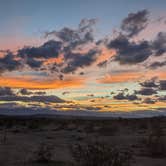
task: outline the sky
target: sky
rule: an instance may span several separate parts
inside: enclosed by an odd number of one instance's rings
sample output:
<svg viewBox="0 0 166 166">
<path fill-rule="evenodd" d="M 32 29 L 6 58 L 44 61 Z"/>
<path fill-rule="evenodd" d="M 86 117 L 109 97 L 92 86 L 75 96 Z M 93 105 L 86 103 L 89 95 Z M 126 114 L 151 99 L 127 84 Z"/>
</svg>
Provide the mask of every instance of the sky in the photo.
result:
<svg viewBox="0 0 166 166">
<path fill-rule="evenodd" d="M 137 1 L 129 0 L 71 0 L 35 0 L 0 0 L 0 95 L 0 110 L 10 110 L 12 105 L 13 112 L 17 111 L 19 107 L 22 110 L 39 110 L 62 111 L 75 111 L 79 113 L 81 111 L 92 112 L 143 112 L 153 114 L 154 111 L 158 113 L 162 111 L 166 110 L 166 14 L 166 0 L 141 0 Z"/>
</svg>

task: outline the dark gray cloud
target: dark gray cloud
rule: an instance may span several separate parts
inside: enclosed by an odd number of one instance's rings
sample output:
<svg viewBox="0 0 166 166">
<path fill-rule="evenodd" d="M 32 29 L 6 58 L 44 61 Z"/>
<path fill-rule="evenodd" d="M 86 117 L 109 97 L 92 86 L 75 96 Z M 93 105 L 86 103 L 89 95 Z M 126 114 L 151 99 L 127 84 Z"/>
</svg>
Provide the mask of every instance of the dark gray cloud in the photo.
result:
<svg viewBox="0 0 166 166">
<path fill-rule="evenodd" d="M 129 100 L 130 101 L 139 100 L 139 98 L 135 95 L 137 94 L 129 94 L 125 95 L 124 92 L 121 92 L 116 95 L 112 97 L 115 99 L 118 100 Z"/>
<path fill-rule="evenodd" d="M 66 27 L 62 29 L 59 31 L 55 31 L 47 32 L 45 33 L 45 37 L 47 37 L 51 36 L 59 38 L 62 42 L 67 44 L 66 49 L 66 50 L 70 50 L 73 49 L 79 45 L 85 44 L 89 42 L 93 42 L 94 40 L 94 27 L 96 24 L 97 20 L 95 19 L 82 19 L 77 29 L 73 29 Z"/>
<path fill-rule="evenodd" d="M 99 52 L 98 50 L 90 50 L 90 51 L 84 54 L 78 53 L 74 53 L 70 52 L 66 54 L 64 55 L 66 56 L 64 56 L 66 60 L 65 63 L 67 62 L 67 66 L 64 67 L 61 71 L 61 72 L 66 73 L 70 73 L 75 71 L 79 68 L 84 68 L 85 66 L 89 66 L 94 62 L 95 62 L 98 56 L 96 56 L 100 53 Z"/>
<path fill-rule="evenodd" d="M 113 49 L 114 49 L 118 52 L 117 53 L 115 57 L 115 60 L 120 62 L 122 64 L 134 64 L 139 63 L 145 61 L 151 54 L 152 56 L 152 52 L 151 45 L 146 41 L 141 41 L 138 43 L 132 42 L 131 43 L 127 37 L 121 34 L 118 37 L 113 40 L 108 44 L 108 48 Z"/>
<path fill-rule="evenodd" d="M 166 96 L 160 96 L 160 98 L 159 96 L 157 100 L 161 102 L 166 102 Z"/>
<path fill-rule="evenodd" d="M 165 53 L 166 49 L 166 32 L 160 32 L 157 36 L 154 41 L 137 41 L 139 42 L 132 41 L 132 37 L 137 34 L 146 27 L 148 21 L 148 17 L 149 13 L 147 10 L 142 10 L 135 13 L 130 13 L 122 22 L 121 31 L 117 37 L 109 42 L 109 38 L 106 38 L 96 41 L 94 35 L 95 30 L 95 26 L 97 21 L 96 19 L 83 19 L 80 23 L 77 28 L 71 28 L 65 27 L 58 31 L 52 31 L 45 33 L 45 37 L 53 37 L 53 40 L 47 39 L 49 40 L 40 46 L 36 46 L 26 47 L 19 49 L 16 54 L 11 53 L 7 50 L 0 50 L 0 52 L 6 54 L 4 57 L 0 58 L 0 72 L 17 70 L 28 66 L 32 69 L 37 71 L 44 70 L 51 74 L 55 73 L 60 80 L 64 80 L 65 74 L 71 73 L 75 73 L 76 69 L 87 67 L 93 64 L 97 59 L 100 52 L 101 47 L 101 43 L 105 45 L 110 49 L 116 49 L 116 54 L 113 59 L 123 64 L 135 64 L 143 62 L 148 59 L 149 56 L 154 55 L 161 55 Z M 56 58 L 60 56 L 64 55 L 63 61 L 59 64 L 56 63 L 52 63 L 45 65 L 45 61 L 50 58 Z M 166 62 L 155 63 L 150 65 L 149 68 L 156 68 L 159 66 L 164 66 Z M 83 54 L 78 50 L 83 50 L 85 45 L 92 49 Z M 106 67 L 108 59 L 96 65 L 99 67 Z M 79 74 L 83 75 L 84 71 Z"/>
<path fill-rule="evenodd" d="M 136 42 L 133 41 L 128 37 L 120 33 L 115 39 L 111 40 L 107 46 L 110 49 L 114 49 L 116 50 L 116 54 L 114 60 L 118 61 L 122 64 L 136 64 L 142 62 L 143 62 L 149 58 L 149 56 L 159 56 L 163 55 L 166 51 L 166 32 L 160 32 L 156 35 L 158 36 L 152 41 L 148 41 L 144 40 Z M 153 64 L 148 65 L 148 68 L 155 69 L 159 67 L 162 67 L 166 65 L 166 61 L 165 60 L 163 61 L 159 61 L 151 63 Z"/>
<path fill-rule="evenodd" d="M 14 94 L 13 90 L 9 87 L 0 87 L 0 96 L 13 96 Z"/>
<path fill-rule="evenodd" d="M 45 58 L 45 59 L 58 57 L 59 53 L 60 52 L 62 47 L 62 43 L 58 41 L 50 40 L 48 41 L 41 46 L 37 47 L 25 47 L 19 50 L 18 51 L 18 56 L 25 58 Z"/>
<path fill-rule="evenodd" d="M 161 67 L 166 66 L 166 61 L 161 62 L 157 61 L 155 62 L 154 62 L 147 67 L 151 69 L 156 69 Z"/>
<path fill-rule="evenodd" d="M 24 88 L 22 89 L 20 89 L 19 93 L 22 95 L 29 95 L 34 94 L 32 92 Z"/>
<path fill-rule="evenodd" d="M 44 95 L 47 94 L 43 91 L 36 91 L 34 92 L 24 88 L 19 90 L 18 94 L 14 93 L 13 89 L 12 89 L 9 87 L 0 87 L 0 100 L 3 101 L 14 101 L 12 102 L 16 101 L 31 102 L 41 102 L 46 103 L 48 102 L 61 103 L 66 101 L 56 96 L 52 95 L 48 96 L 49 95 Z M 33 96 L 28 96 L 28 95 L 32 95 Z M 21 93 L 21 97 L 20 95 Z"/>
<path fill-rule="evenodd" d="M 155 56 L 159 56 L 165 53 L 166 51 L 166 32 L 159 32 L 156 38 L 153 42 L 153 48 L 155 52 Z"/>
<path fill-rule="evenodd" d="M 157 78 L 153 78 L 149 80 L 147 80 L 145 81 L 140 83 L 140 84 L 142 87 L 151 88 L 157 88 L 158 86 L 158 84 L 156 82 Z"/>
<path fill-rule="evenodd" d="M 159 84 L 160 90 L 166 90 L 166 80 L 160 80 Z"/>
<path fill-rule="evenodd" d="M 24 66 L 27 65 L 31 68 L 36 70 L 40 69 L 43 65 L 44 60 L 46 59 L 53 58 L 57 58 L 62 50 L 63 46 L 62 42 L 53 40 L 49 40 L 42 45 L 38 47 L 25 47 L 23 48 L 18 50 L 17 57 L 19 57 L 24 64 Z M 47 70 L 47 68 L 43 68 L 41 69 Z"/>
<path fill-rule="evenodd" d="M 157 94 L 157 90 L 152 88 L 143 88 L 137 91 L 135 91 L 135 93 L 140 95 L 149 96 L 155 94 Z"/>
<path fill-rule="evenodd" d="M 15 55 L 13 53 L 9 52 L 8 53 L 4 55 L 4 56 L 0 58 L 0 71 L 1 73 L 7 71 L 12 71 L 20 69 L 21 65 L 21 62 L 19 60 L 15 60 Z"/>
<path fill-rule="evenodd" d="M 131 37 L 138 34 L 141 31 L 147 26 L 149 13 L 147 10 L 143 10 L 139 11 L 135 13 L 129 13 L 127 17 L 122 21 L 121 28 L 124 32 L 126 32 L 129 37 Z"/>
<path fill-rule="evenodd" d="M 31 68 L 37 69 L 41 67 L 43 63 L 43 61 L 32 58 L 27 58 L 26 63 L 26 64 Z"/>
<path fill-rule="evenodd" d="M 75 53 L 74 50 L 77 46 L 81 46 L 88 43 L 93 43 L 94 39 L 94 26 L 96 23 L 96 19 L 82 19 L 77 29 L 63 28 L 63 29 L 59 31 L 55 31 L 47 33 L 46 36 L 54 35 L 55 39 L 54 40 L 50 40 L 44 43 L 43 45 L 35 47 L 33 46 L 24 47 L 18 50 L 16 54 L 14 55 L 12 53 L 8 53 L 5 57 L 0 59 L 0 69 L 2 72 L 7 70 L 8 71 L 17 70 L 20 65 L 22 64 L 22 69 L 28 65 L 28 66 L 34 70 L 47 70 L 52 73 L 55 72 L 59 75 L 59 79 L 63 81 L 63 73 L 70 73 L 75 71 L 79 68 L 82 68 L 86 66 L 89 66 L 96 60 L 98 51 L 93 47 L 91 50 L 84 54 L 80 53 Z M 46 59 L 59 57 L 61 53 L 65 56 L 64 57 L 63 63 L 59 64 L 54 63 L 46 67 L 45 68 L 43 63 Z M 18 60 L 16 61 L 13 57 L 16 56 Z"/>
<path fill-rule="evenodd" d="M 38 95 L 45 95 L 47 93 L 43 91 L 35 91 L 37 92 L 33 92 L 33 94 Z"/>
<path fill-rule="evenodd" d="M 24 95 L 45 95 L 47 93 L 43 91 L 34 91 L 36 92 L 31 91 L 27 90 L 29 89 L 23 88 L 21 90 L 20 88 L 19 94 Z"/>
<path fill-rule="evenodd" d="M 61 103 L 65 102 L 65 101 L 56 96 L 51 95 L 53 96 L 18 96 L 14 95 L 16 96 L 12 95 L 14 96 L 0 96 L 0 100 L 3 101 L 16 101 L 31 102 L 41 102 L 46 103 L 50 102 L 55 103 Z"/>
</svg>

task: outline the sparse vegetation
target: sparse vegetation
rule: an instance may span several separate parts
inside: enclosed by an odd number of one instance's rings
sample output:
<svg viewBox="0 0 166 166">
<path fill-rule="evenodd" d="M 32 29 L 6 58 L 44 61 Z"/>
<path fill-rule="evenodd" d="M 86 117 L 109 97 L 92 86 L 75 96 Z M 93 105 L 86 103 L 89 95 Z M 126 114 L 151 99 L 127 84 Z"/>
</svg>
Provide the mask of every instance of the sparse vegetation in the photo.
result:
<svg viewBox="0 0 166 166">
<path fill-rule="evenodd" d="M 162 166 L 165 166 L 166 150 L 166 118 L 158 117 L 160 118 L 138 119 L 122 119 L 98 120 L 74 119 L 70 120 L 66 119 L 27 118 L 23 119 L 23 118 L 17 119 L 13 117 L 9 117 L 5 118 L 3 116 L 0 120 L 0 161 L 3 166 L 45 166 L 128 166 L 132 165 L 134 160 L 136 166 L 139 162 L 141 166 L 149 165 L 154 166 L 158 163 Z M 70 145 L 74 145 L 70 150 Z M 145 158 L 146 162 L 142 159 Z M 130 149 L 132 153 L 131 156 Z"/>
<path fill-rule="evenodd" d="M 47 145 L 48 144 L 42 143 L 41 143 L 37 150 L 36 150 L 34 154 L 35 154 L 34 162 L 35 161 L 39 163 L 47 163 L 51 161 L 52 153 L 52 148 Z"/>
<path fill-rule="evenodd" d="M 146 145 L 151 156 L 154 157 L 165 157 L 166 155 L 166 143 L 164 139 L 163 134 L 164 134 L 161 126 L 160 121 L 153 121 L 155 122 L 151 123 L 151 128 L 149 132 L 149 134 L 146 140 Z"/>
<path fill-rule="evenodd" d="M 128 166 L 130 165 L 131 155 L 129 152 L 121 153 L 118 149 L 114 148 L 111 147 L 106 144 L 100 143 L 92 143 L 90 144 L 85 144 L 83 145 L 79 144 L 75 145 L 72 149 L 72 153 L 75 163 L 76 166 Z"/>
</svg>

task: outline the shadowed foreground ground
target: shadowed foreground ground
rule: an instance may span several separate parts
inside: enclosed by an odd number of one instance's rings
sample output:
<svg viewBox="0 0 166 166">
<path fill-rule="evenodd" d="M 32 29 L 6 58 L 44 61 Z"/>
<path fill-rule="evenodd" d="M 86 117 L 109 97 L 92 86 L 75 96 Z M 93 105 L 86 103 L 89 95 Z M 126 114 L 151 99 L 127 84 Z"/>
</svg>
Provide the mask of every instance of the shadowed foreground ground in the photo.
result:
<svg viewBox="0 0 166 166">
<path fill-rule="evenodd" d="M 102 166 L 102 160 L 112 160 L 116 154 L 129 154 L 129 160 L 126 162 L 118 158 L 120 163 L 115 165 L 118 166 L 165 166 L 166 160 L 166 118 L 162 117 L 158 118 L 142 119 L 108 119 L 110 120 L 92 119 L 87 120 L 83 119 L 60 119 L 40 118 L 24 117 L 20 118 L 16 117 L 0 117 L 0 162 L 2 166 L 51 166 L 61 166 L 68 165 L 66 166 L 74 165 L 91 166 L 95 165 L 90 161 L 95 159 L 98 165 Z M 116 166 L 112 164 L 106 164 L 106 166 Z M 116 153 L 115 153 L 109 150 L 116 149 Z M 87 148 L 88 146 L 90 150 L 88 152 Z M 98 157 L 97 154 L 104 157 Z M 74 147 L 78 147 L 75 151 Z M 81 158 L 81 162 L 77 160 Z M 86 154 L 81 152 L 80 151 L 86 152 Z M 88 164 L 84 161 L 89 161 Z"/>
</svg>

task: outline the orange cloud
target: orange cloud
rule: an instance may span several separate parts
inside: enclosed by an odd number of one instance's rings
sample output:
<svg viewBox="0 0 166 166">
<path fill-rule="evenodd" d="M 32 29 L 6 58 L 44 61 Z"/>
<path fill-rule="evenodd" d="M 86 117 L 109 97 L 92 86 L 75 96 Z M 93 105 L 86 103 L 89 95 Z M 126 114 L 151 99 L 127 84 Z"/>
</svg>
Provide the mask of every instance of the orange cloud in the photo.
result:
<svg viewBox="0 0 166 166">
<path fill-rule="evenodd" d="M 0 77 L 0 86 L 4 86 L 14 88 L 20 88 L 37 89 L 53 89 L 69 87 L 78 87 L 83 85 L 84 84 L 84 80 L 83 79 L 75 78 L 68 79 L 64 80 L 35 80 L 28 78 L 23 78 L 11 77 L 13 78 L 5 77 Z"/>
<path fill-rule="evenodd" d="M 106 60 L 108 60 L 113 56 L 114 56 L 116 52 L 114 51 L 116 50 L 109 50 L 106 48 L 102 48 L 102 52 L 100 56 L 98 58 L 96 64 L 97 62 L 97 64 Z"/>
<path fill-rule="evenodd" d="M 106 83 L 104 84 L 112 83 L 125 82 L 132 81 L 136 80 L 141 76 L 139 72 L 139 74 L 137 73 L 133 73 L 135 72 L 131 73 L 133 72 L 129 73 L 124 73 L 116 75 L 107 75 L 103 78 L 99 80 L 98 79 L 99 83 Z"/>
<path fill-rule="evenodd" d="M 158 77 L 158 79 L 166 79 L 166 73 L 161 71 L 150 71 L 148 72 L 127 72 L 115 75 L 107 75 L 101 79 L 98 80 L 99 83 L 109 84 L 110 83 L 119 83 L 123 82 L 138 81 L 149 79 L 153 77 Z"/>
<path fill-rule="evenodd" d="M 164 79 L 162 80 L 166 79 L 166 72 L 161 71 L 157 70 L 153 70 L 155 71 L 148 71 L 144 73 L 142 73 L 143 75 L 143 79 L 151 79 L 152 77 L 156 77 L 160 80 Z"/>
<path fill-rule="evenodd" d="M 56 58 L 50 58 L 43 63 L 46 65 L 50 64 L 55 63 L 59 64 L 63 62 L 63 54 L 60 55 Z"/>
</svg>

